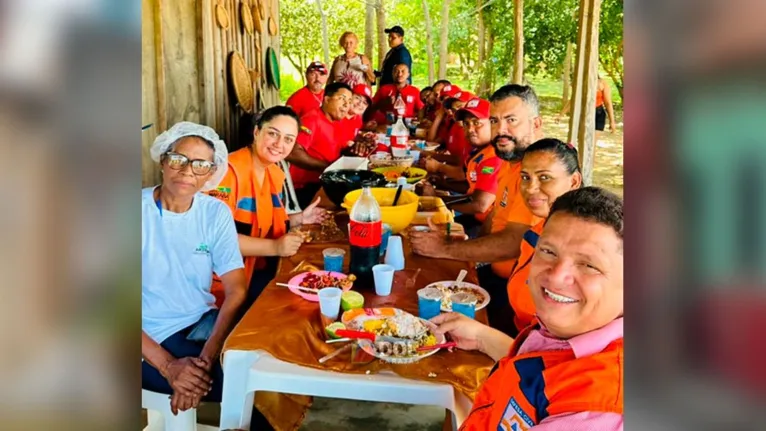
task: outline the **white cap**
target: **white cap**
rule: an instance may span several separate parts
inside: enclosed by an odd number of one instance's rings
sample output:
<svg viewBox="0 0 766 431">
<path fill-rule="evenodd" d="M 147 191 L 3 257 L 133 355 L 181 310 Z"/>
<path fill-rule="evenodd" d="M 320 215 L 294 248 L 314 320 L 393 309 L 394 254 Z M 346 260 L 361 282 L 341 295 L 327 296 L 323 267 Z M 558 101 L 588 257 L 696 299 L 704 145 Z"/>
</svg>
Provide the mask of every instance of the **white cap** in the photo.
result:
<svg viewBox="0 0 766 431">
<path fill-rule="evenodd" d="M 226 145 L 212 128 L 192 122 L 184 122 L 177 123 L 169 129 L 157 136 L 150 150 L 151 159 L 159 163 L 162 155 L 172 150 L 175 143 L 183 137 L 192 136 L 197 136 L 207 141 L 213 145 L 214 149 L 214 163 L 216 167 L 216 171 L 200 190 L 203 191 L 208 191 L 216 188 L 227 172 L 228 166 L 228 151 Z"/>
</svg>

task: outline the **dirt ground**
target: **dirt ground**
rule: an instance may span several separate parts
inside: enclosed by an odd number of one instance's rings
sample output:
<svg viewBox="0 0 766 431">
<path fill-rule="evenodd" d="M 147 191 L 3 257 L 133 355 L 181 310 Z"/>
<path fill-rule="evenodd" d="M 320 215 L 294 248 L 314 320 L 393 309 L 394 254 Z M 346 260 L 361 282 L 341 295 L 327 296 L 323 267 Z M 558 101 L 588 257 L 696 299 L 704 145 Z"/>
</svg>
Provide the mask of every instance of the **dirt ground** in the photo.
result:
<svg viewBox="0 0 766 431">
<path fill-rule="evenodd" d="M 623 142 L 622 111 L 616 109 L 615 114 L 617 127 L 614 133 L 609 133 L 608 120 L 605 131 L 600 134 L 597 141 L 596 155 L 594 165 L 593 185 L 603 187 L 623 196 Z M 554 137 L 566 141 L 568 130 L 568 116 L 559 116 L 561 98 L 541 98 L 541 106 L 544 132 L 547 137 Z"/>
</svg>

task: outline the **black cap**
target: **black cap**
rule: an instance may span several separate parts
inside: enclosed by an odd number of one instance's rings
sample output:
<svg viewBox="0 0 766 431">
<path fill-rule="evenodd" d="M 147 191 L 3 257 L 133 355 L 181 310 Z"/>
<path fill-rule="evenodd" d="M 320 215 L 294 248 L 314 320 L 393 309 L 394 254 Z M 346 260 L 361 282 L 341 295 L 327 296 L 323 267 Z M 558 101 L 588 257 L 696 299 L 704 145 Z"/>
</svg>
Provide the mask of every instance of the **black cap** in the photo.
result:
<svg viewBox="0 0 766 431">
<path fill-rule="evenodd" d="M 385 33 L 396 33 L 403 37 L 404 35 L 404 31 L 402 27 L 397 25 L 390 28 L 384 30 Z"/>
</svg>

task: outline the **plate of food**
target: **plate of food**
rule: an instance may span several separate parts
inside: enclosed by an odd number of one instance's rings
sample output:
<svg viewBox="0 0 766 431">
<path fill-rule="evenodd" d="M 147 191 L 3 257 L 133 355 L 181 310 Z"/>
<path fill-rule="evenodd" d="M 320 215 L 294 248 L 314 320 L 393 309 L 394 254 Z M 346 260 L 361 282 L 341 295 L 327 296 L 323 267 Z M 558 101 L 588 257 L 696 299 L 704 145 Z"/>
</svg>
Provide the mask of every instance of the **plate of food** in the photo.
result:
<svg viewBox="0 0 766 431">
<path fill-rule="evenodd" d="M 319 271 L 312 271 L 299 274 L 290 279 L 287 284 L 291 286 L 298 286 L 316 289 L 321 289 L 325 287 L 338 287 L 345 291 L 350 290 L 355 280 L 354 276 L 348 276 L 339 272 Z M 313 293 L 301 291 L 293 287 L 288 287 L 291 292 L 307 300 L 314 302 L 319 302 L 318 295 Z"/>
<path fill-rule="evenodd" d="M 442 291 L 444 294 L 442 301 L 441 311 L 450 312 L 452 311 L 451 295 L 458 293 L 469 293 L 473 295 L 477 298 L 476 308 L 474 309 L 479 310 L 485 308 L 490 301 L 490 296 L 488 292 L 480 286 L 466 282 L 458 282 L 453 280 L 451 281 L 442 281 L 429 284 L 427 287 L 435 287 Z"/>
<path fill-rule="evenodd" d="M 396 182 L 399 177 L 405 177 L 408 183 L 415 183 L 421 180 L 427 176 L 427 171 L 421 168 L 407 167 L 382 167 L 373 169 L 373 171 L 382 174 L 388 182 Z"/>
<path fill-rule="evenodd" d="M 363 331 L 375 334 L 378 339 L 374 342 L 366 339 L 357 340 L 360 348 L 372 356 L 387 362 L 397 364 L 406 364 L 413 363 L 438 352 L 440 348 L 418 351 L 419 348 L 431 346 L 445 342 L 444 335 L 437 336 L 433 331 L 434 325 L 425 320 L 399 309 L 393 308 L 381 308 L 377 309 L 353 309 L 344 313 L 341 320 L 350 330 Z"/>
</svg>

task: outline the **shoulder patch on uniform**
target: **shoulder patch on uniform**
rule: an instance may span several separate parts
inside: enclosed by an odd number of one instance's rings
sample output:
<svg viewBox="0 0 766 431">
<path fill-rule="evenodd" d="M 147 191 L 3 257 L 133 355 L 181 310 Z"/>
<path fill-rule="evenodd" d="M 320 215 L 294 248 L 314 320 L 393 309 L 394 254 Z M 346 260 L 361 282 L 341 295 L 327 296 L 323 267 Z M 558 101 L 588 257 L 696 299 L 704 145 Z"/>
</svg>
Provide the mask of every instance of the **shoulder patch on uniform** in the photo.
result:
<svg viewBox="0 0 766 431">
<path fill-rule="evenodd" d="M 219 187 L 217 188 L 209 191 L 208 194 L 209 196 L 220 199 L 226 201 L 228 200 L 231 192 L 231 188 L 227 187 Z"/>
<path fill-rule="evenodd" d="M 307 127 L 302 125 L 300 128 L 301 131 L 307 134 L 311 135 L 313 133 L 312 130 Z"/>
<path fill-rule="evenodd" d="M 491 166 L 486 166 L 482 168 L 481 173 L 484 174 L 492 174 L 495 170 L 495 168 Z"/>
</svg>

